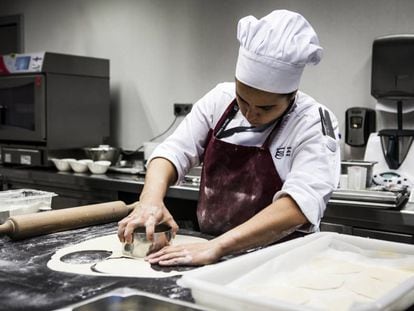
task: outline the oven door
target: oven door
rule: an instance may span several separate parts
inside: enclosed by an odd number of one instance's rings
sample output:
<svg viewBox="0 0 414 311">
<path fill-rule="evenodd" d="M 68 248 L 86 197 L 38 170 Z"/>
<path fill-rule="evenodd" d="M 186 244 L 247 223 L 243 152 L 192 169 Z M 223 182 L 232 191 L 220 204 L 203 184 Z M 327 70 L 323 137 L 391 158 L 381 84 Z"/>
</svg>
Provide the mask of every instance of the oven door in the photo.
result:
<svg viewBox="0 0 414 311">
<path fill-rule="evenodd" d="M 42 143 L 46 141 L 45 99 L 46 77 L 42 75 L 17 75 L 15 76 L 6 76 L 0 77 L 0 141 L 7 142 L 37 142 Z"/>
</svg>

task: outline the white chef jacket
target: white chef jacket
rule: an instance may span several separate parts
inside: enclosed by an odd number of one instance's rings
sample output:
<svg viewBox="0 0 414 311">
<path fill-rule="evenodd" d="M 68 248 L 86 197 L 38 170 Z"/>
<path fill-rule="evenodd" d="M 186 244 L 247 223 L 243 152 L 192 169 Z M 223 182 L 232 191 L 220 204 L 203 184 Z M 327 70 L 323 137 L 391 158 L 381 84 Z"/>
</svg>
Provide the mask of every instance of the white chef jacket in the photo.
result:
<svg viewBox="0 0 414 311">
<path fill-rule="evenodd" d="M 332 192 L 338 185 L 340 173 L 340 151 L 338 139 L 338 122 L 332 112 L 305 93 L 298 91 L 292 108 L 286 116 L 269 147 L 275 167 L 283 183 L 282 189 L 274 194 L 273 201 L 286 194 L 293 198 L 311 225 L 308 231 L 317 231 L 327 203 Z M 235 83 L 221 83 L 194 104 L 191 111 L 180 124 L 171 136 L 170 136 L 154 150 L 149 160 L 158 157 L 166 158 L 175 165 L 178 175 L 178 185 L 191 168 L 202 163 L 204 151 L 209 130 L 214 128 L 226 109 L 235 97 Z M 261 146 L 274 126 L 270 126 L 262 132 L 244 131 L 222 139 L 229 143 L 247 146 Z M 319 112 L 319 107 L 329 111 L 335 133 L 336 139 L 322 133 L 321 118 Z M 241 126 L 252 126 L 239 111 L 225 129 Z"/>
</svg>

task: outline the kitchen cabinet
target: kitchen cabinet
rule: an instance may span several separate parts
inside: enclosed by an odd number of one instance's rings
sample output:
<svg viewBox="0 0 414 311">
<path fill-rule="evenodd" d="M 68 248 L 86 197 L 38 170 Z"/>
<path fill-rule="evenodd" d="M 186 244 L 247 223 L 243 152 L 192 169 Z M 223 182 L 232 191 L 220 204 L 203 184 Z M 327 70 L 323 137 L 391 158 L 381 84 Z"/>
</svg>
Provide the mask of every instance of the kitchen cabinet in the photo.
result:
<svg viewBox="0 0 414 311">
<path fill-rule="evenodd" d="M 388 209 L 372 208 L 357 206 L 344 206 L 328 203 L 328 205 L 321 223 L 321 231 L 329 231 L 360 236 L 397 242 L 414 244 L 414 212 L 407 205 L 400 210 L 394 209 Z"/>
</svg>

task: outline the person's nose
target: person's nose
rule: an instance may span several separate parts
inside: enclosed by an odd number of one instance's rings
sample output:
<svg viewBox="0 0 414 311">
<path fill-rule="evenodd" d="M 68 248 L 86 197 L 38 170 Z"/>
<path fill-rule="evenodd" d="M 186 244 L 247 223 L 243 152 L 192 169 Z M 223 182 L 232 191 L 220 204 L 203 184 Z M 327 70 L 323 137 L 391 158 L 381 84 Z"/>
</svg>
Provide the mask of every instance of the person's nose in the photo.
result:
<svg viewBox="0 0 414 311">
<path fill-rule="evenodd" d="M 250 121 L 252 121 L 258 118 L 258 113 L 253 108 L 249 107 L 246 111 L 246 118 Z"/>
</svg>

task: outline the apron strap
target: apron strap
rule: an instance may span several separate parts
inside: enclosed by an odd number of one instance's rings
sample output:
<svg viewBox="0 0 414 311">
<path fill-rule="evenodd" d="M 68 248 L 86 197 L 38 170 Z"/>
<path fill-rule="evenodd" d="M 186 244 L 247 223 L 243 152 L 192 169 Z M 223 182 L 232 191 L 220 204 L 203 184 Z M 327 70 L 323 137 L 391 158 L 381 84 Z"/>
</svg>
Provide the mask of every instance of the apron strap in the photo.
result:
<svg viewBox="0 0 414 311">
<path fill-rule="evenodd" d="M 237 132 L 246 131 L 255 131 L 253 127 L 239 127 L 232 129 L 228 130 L 229 132 L 225 134 L 225 130 L 228 125 L 235 116 L 239 110 L 236 98 L 235 98 L 226 109 L 225 111 L 219 120 L 214 130 L 214 136 L 218 138 L 222 138 L 230 136 Z M 286 110 L 283 112 L 282 116 L 277 119 L 275 125 L 267 137 L 265 141 L 262 146 L 262 148 L 267 148 L 269 147 L 274 136 L 278 131 L 283 119 L 292 109 L 295 103 L 295 99 L 293 99 Z"/>
<path fill-rule="evenodd" d="M 238 108 L 237 103 L 235 98 L 226 109 L 225 111 L 219 120 L 215 128 L 214 129 L 214 136 L 220 135 L 224 130 L 237 113 L 239 109 Z"/>
</svg>

